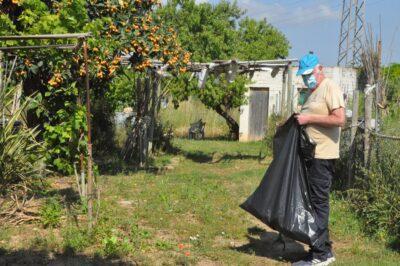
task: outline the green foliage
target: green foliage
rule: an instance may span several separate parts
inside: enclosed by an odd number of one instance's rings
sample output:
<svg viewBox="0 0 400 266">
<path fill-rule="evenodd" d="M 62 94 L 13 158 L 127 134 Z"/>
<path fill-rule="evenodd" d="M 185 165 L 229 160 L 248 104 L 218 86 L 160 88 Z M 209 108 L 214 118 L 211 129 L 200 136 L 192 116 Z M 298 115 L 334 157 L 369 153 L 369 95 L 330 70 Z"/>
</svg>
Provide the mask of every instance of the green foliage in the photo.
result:
<svg viewBox="0 0 400 266">
<path fill-rule="evenodd" d="M 225 74 L 222 74 L 214 79 L 210 78 L 207 82 L 204 90 L 195 89 L 195 95 L 207 106 L 213 109 L 217 108 L 218 106 L 222 106 L 226 110 L 230 110 L 234 108 L 238 108 L 246 102 L 245 93 L 249 90 L 246 86 L 250 81 L 244 76 L 237 76 L 233 82 L 228 82 L 227 78 Z"/>
<path fill-rule="evenodd" d="M 158 5 L 158 1 L 114 0 L 110 1 L 62 0 L 55 1 L 25 0 L 23 1 L 0 1 L 0 33 L 5 35 L 12 34 L 26 34 L 65 33 L 90 31 L 94 36 L 88 40 L 89 48 L 89 70 L 91 90 L 93 121 L 92 119 L 94 144 L 105 149 L 111 145 L 107 135 L 111 130 L 111 117 L 118 105 L 114 103 L 121 96 L 118 90 L 107 94 L 115 101 L 109 103 L 105 96 L 110 86 L 110 81 L 121 73 L 121 55 L 132 53 L 131 65 L 137 72 L 144 72 L 151 66 L 150 59 L 160 60 L 168 64 L 173 72 L 185 71 L 185 64 L 189 61 L 190 55 L 184 52 L 176 40 L 177 36 L 173 29 L 165 25 L 154 12 Z M 78 96 L 83 96 L 85 70 L 82 51 L 69 52 L 49 49 L 50 50 L 18 51 L 17 69 L 13 79 L 24 80 L 24 93 L 38 92 L 39 99 L 33 111 L 28 114 L 30 126 L 45 125 L 42 137 L 48 146 L 46 158 L 52 169 L 63 174 L 73 174 L 73 165 L 78 159 L 78 154 L 86 150 L 84 109 L 77 106 Z M 26 41 L 29 45 L 53 43 L 53 41 Z M 8 41 L 7 45 L 21 44 L 15 41 Z M 58 39 L 57 43 L 67 43 Z"/>
<path fill-rule="evenodd" d="M 170 241 L 157 240 L 155 244 L 156 248 L 159 250 L 167 251 L 168 250 L 173 250 L 174 246 L 175 247 L 174 243 L 168 242 Z"/>
<path fill-rule="evenodd" d="M 77 133 L 81 129 L 86 129 L 86 115 L 84 107 L 73 111 L 72 116 L 64 108 L 58 111 L 55 118 L 57 118 L 63 122 L 53 125 L 46 123 L 44 126 L 45 129 L 44 136 L 49 147 L 46 153 L 47 160 L 54 169 L 61 173 L 72 174 L 74 170 L 71 162 L 77 161 L 79 156 L 80 151 L 85 155 L 85 142 L 81 140 L 79 135 Z"/>
<path fill-rule="evenodd" d="M 130 106 L 134 108 L 136 105 L 135 101 L 136 99 L 136 90 L 135 81 L 139 74 L 132 71 L 128 70 L 123 72 L 123 74 L 113 79 L 109 89 L 106 93 L 105 96 L 112 106 L 114 110 L 122 111 L 124 107 Z"/>
<path fill-rule="evenodd" d="M 178 37 L 184 48 L 192 53 L 192 57 L 193 61 L 203 62 L 213 60 L 232 59 L 232 57 L 243 60 L 272 59 L 288 56 L 289 44 L 285 36 L 265 20 L 258 21 L 247 17 L 243 19 L 241 17 L 246 13 L 238 7 L 236 1 L 220 1 L 215 4 L 205 2 L 197 4 L 195 0 L 169 0 L 159 11 L 162 18 L 176 27 L 179 33 Z"/>
<path fill-rule="evenodd" d="M 117 254 L 118 248 L 118 239 L 116 236 L 113 236 L 103 239 L 103 248 L 104 254 L 108 257 L 114 256 Z"/>
<path fill-rule="evenodd" d="M 367 233 L 387 242 L 396 243 L 398 249 L 400 241 L 400 176 L 399 178 L 400 164 L 398 160 L 400 154 L 400 150 L 397 141 L 374 137 L 371 141 L 371 146 L 370 165 L 367 170 L 360 166 L 357 168 L 356 175 L 357 181 L 355 185 L 355 189 L 349 191 L 349 197 L 352 206 L 356 213 L 363 223 L 363 228 Z M 389 135 L 398 135 L 399 129 L 398 118 L 399 120 L 400 86 L 400 64 L 393 64 L 382 69 L 382 73 L 386 86 L 386 92 L 389 115 L 385 117 L 381 126 L 382 133 Z M 347 160 L 348 156 L 344 153 L 341 163 L 346 168 L 348 164 Z M 358 145 L 357 150 L 362 151 L 362 145 Z"/>
<path fill-rule="evenodd" d="M 387 99 L 389 106 L 389 111 L 392 118 L 397 119 L 399 118 L 400 110 L 399 106 L 400 106 L 400 63 L 396 63 L 384 68 L 383 69 L 383 73 L 382 73 L 386 83 L 386 89 Z"/>
<path fill-rule="evenodd" d="M 162 18 L 175 26 L 179 33 L 178 37 L 184 48 L 192 53 L 193 61 L 202 62 L 216 60 L 231 59 L 254 60 L 282 58 L 288 55 L 289 43 L 283 34 L 265 20 L 258 21 L 250 18 L 241 19 L 245 12 L 238 7 L 236 1 L 231 2 L 223 0 L 215 4 L 207 3 L 197 3 L 193 0 L 170 0 L 159 12 Z M 239 124 L 228 114 L 232 109 L 240 106 L 246 101 L 245 94 L 247 90 L 246 84 L 248 80 L 243 77 L 237 77 L 233 83 L 228 83 L 224 74 L 218 77 L 209 77 L 206 86 L 201 90 L 197 88 L 195 82 L 189 82 L 190 76 L 182 77 L 173 85 L 171 90 L 176 106 L 180 101 L 185 100 L 194 95 L 201 100 L 206 107 L 214 110 L 224 118 L 230 129 L 231 136 L 238 138 Z"/>
<path fill-rule="evenodd" d="M 21 122 L 23 118 L 23 114 L 27 109 L 32 100 L 31 98 L 22 99 L 20 108 L 16 109 L 13 115 L 8 115 L 8 111 L 13 102 L 14 96 L 17 91 L 17 87 L 11 87 L 0 90 L 0 113 L 6 115 L 1 118 L 0 131 L 0 193 L 4 193 L 13 189 L 21 185 L 30 187 L 35 184 L 35 180 L 42 177 L 43 169 L 42 160 L 44 156 L 44 148 L 42 143 L 35 141 L 39 131 L 35 128 L 29 130 L 24 124 L 17 126 L 16 122 Z"/>
<path fill-rule="evenodd" d="M 109 257 L 114 257 L 126 255 L 134 250 L 134 248 L 132 244 L 129 239 L 129 238 L 125 237 L 121 238 L 116 235 L 116 231 L 114 231 L 114 234 L 108 237 L 104 238 L 102 242 L 103 246 L 103 247 L 102 251 L 104 256 Z"/>
<path fill-rule="evenodd" d="M 277 29 L 270 24 L 265 20 L 258 21 L 247 17 L 240 21 L 239 24 L 238 36 L 239 42 L 236 46 L 236 57 L 241 59 L 250 60 L 284 58 L 288 55 L 289 47 L 290 49 L 289 43 L 285 36 Z"/>
<path fill-rule="evenodd" d="M 58 227 L 61 221 L 61 217 L 63 213 L 62 207 L 58 199 L 54 198 L 49 198 L 45 201 L 47 202 L 42 207 L 40 213 L 40 215 L 41 221 L 44 227 Z"/>
<path fill-rule="evenodd" d="M 29 241 L 29 247 L 36 250 L 41 249 L 39 250 L 53 251 L 57 250 L 59 247 L 59 242 L 52 229 L 49 233 L 45 236 L 40 235 L 36 233 L 37 234 L 33 239 Z"/>
<path fill-rule="evenodd" d="M 185 49 L 192 53 L 192 60 L 204 62 L 219 59 L 227 59 L 234 54 L 237 35 L 235 29 L 237 21 L 243 13 L 238 7 L 236 2 L 231 3 L 227 1 L 221 1 L 217 4 L 203 3 L 198 4 L 193 0 L 169 0 L 159 12 L 162 18 L 176 27 L 179 33 L 178 37 Z"/>
<path fill-rule="evenodd" d="M 369 170 L 364 169 L 359 173 L 356 188 L 349 193 L 352 205 L 356 212 L 364 223 L 364 230 L 370 234 L 374 235 L 385 241 L 400 241 L 400 180 L 399 176 L 400 164 L 398 159 L 400 155 L 400 149 L 390 141 L 386 141 L 378 140 L 379 143 L 374 142 L 374 145 L 379 145 L 379 154 L 373 156 Z"/>
<path fill-rule="evenodd" d="M 15 26 L 10 19 L 6 14 L 1 14 L 0 12 L 0 34 L 3 35 L 8 35 L 13 33 L 16 31 L 16 27 Z"/>
<path fill-rule="evenodd" d="M 273 146 L 273 142 L 276 131 L 279 125 L 280 125 L 285 122 L 285 117 L 283 116 L 278 115 L 274 113 L 268 118 L 268 126 L 265 138 L 266 146 L 267 150 L 267 154 L 272 154 Z"/>
<path fill-rule="evenodd" d="M 68 226 L 62 231 L 63 241 L 63 246 L 66 251 L 79 252 L 84 250 L 84 248 L 85 248 L 91 244 L 91 238 L 89 233 L 85 230 L 78 228 L 74 226 Z"/>
</svg>

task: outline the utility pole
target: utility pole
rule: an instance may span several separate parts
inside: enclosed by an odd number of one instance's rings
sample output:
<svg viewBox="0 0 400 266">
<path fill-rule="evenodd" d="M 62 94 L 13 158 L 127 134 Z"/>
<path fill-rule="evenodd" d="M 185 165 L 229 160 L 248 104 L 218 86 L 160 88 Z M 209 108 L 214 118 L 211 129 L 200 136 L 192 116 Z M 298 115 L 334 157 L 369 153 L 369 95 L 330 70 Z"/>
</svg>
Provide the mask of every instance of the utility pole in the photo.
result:
<svg viewBox="0 0 400 266">
<path fill-rule="evenodd" d="M 339 40 L 338 55 L 337 66 L 343 66 L 352 67 L 357 66 L 361 64 L 361 60 L 362 40 L 364 36 L 365 30 L 365 10 L 366 0 L 342 0 L 342 5 L 341 22 Z"/>
</svg>

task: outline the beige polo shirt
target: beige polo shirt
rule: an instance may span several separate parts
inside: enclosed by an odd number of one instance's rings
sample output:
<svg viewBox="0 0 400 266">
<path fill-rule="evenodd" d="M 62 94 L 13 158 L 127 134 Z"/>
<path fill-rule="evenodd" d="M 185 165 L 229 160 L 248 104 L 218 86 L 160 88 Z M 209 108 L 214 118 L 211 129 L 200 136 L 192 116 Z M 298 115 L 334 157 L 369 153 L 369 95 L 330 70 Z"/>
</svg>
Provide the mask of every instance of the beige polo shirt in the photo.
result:
<svg viewBox="0 0 400 266">
<path fill-rule="evenodd" d="M 342 91 L 339 86 L 330 79 L 325 78 L 317 88 L 312 92 L 303 106 L 302 105 L 301 113 L 307 114 L 328 115 L 335 109 L 345 107 Z M 335 159 L 339 158 L 339 150 L 341 127 L 324 127 L 312 124 L 311 124 L 306 127 L 307 134 L 316 145 L 315 158 L 322 159 Z"/>
</svg>

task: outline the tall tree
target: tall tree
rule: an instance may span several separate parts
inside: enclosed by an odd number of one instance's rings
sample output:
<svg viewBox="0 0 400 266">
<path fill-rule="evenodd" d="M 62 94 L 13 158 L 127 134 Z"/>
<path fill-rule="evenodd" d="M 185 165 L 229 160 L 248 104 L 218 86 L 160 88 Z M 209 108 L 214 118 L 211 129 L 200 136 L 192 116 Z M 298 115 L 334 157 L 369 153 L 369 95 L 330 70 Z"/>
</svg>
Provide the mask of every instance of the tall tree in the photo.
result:
<svg viewBox="0 0 400 266">
<path fill-rule="evenodd" d="M 279 58 L 284 58 L 288 55 L 289 43 L 283 34 L 264 19 L 259 21 L 247 17 L 239 22 L 238 37 L 238 45 L 236 45 L 235 57 L 245 60 L 272 59 Z"/>
<path fill-rule="evenodd" d="M 237 5 L 236 2 L 230 2 L 223 0 L 215 5 L 208 3 L 202 3 L 196 4 L 196 0 L 169 0 L 159 11 L 163 20 L 173 25 L 180 35 L 178 37 L 184 48 L 192 53 L 192 60 L 202 62 L 220 59 L 226 59 L 232 56 L 235 52 L 235 45 L 237 38 L 237 33 L 236 28 L 238 19 L 244 14 Z"/>
</svg>

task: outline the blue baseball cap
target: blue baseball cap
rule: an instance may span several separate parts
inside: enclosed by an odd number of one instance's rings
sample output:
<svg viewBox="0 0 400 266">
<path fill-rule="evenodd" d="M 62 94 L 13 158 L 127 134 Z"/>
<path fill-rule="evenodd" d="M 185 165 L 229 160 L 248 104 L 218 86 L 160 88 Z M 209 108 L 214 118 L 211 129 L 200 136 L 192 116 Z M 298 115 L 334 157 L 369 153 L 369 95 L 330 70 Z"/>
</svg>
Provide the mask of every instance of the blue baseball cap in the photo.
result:
<svg viewBox="0 0 400 266">
<path fill-rule="evenodd" d="M 306 75 L 312 73 L 313 69 L 319 64 L 319 59 L 313 52 L 309 52 L 309 53 L 301 58 L 299 62 L 299 68 L 296 75 L 298 76 L 301 75 Z"/>
</svg>

